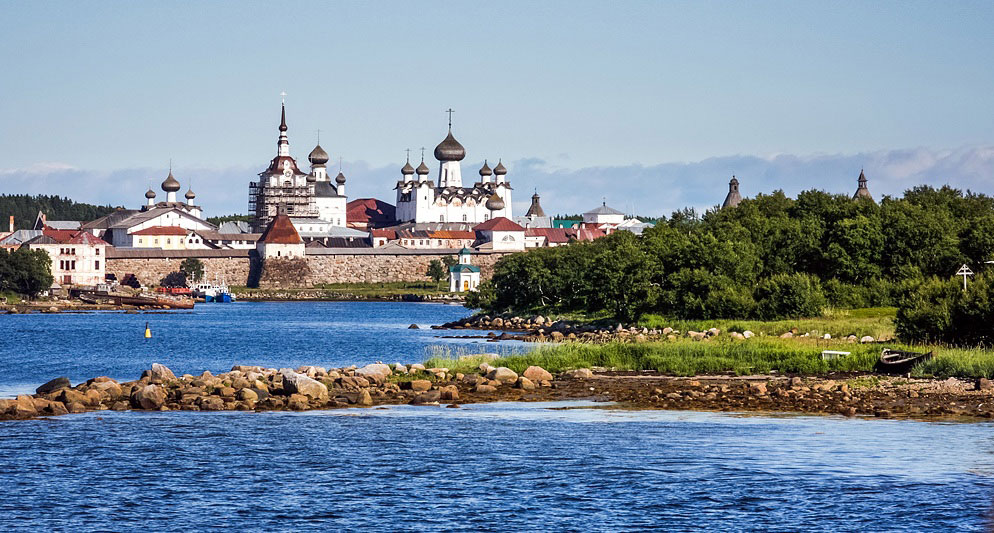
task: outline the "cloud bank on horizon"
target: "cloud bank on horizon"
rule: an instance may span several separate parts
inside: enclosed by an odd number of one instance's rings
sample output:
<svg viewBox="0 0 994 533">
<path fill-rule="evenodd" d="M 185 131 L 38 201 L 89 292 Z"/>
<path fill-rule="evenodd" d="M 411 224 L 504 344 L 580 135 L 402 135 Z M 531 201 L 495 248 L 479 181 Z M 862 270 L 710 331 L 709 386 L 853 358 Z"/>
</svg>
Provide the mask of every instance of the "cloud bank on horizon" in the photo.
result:
<svg viewBox="0 0 994 533">
<path fill-rule="evenodd" d="M 508 177 L 514 188 L 514 212 L 524 214 L 534 190 L 540 192 L 544 209 L 550 214 L 572 214 L 590 210 L 602 201 L 625 212 L 648 216 L 669 216 L 673 211 L 687 207 L 703 210 L 721 203 L 727 191 L 727 184 L 733 173 L 739 180 L 744 198 L 780 189 L 792 197 L 802 190 L 817 189 L 835 193 L 853 194 L 860 169 L 865 169 L 871 193 L 878 199 L 885 195 L 899 195 L 916 185 L 949 186 L 994 195 L 994 146 L 976 146 L 945 150 L 925 148 L 880 151 L 856 154 L 777 155 L 766 157 L 751 155 L 721 156 L 693 162 L 678 162 L 650 165 L 602 166 L 573 169 L 558 168 L 537 157 L 510 162 Z M 144 202 L 144 192 L 150 187 L 161 195 L 160 183 L 165 177 L 166 169 L 130 168 L 107 170 L 80 169 L 56 162 L 42 162 L 27 168 L 0 169 L 0 180 L 5 194 L 57 194 L 88 203 L 134 208 Z M 255 167 L 237 166 L 218 168 L 175 168 L 174 173 L 185 191 L 190 186 L 196 193 L 198 202 L 209 216 L 247 212 L 248 184 L 265 165 L 261 163 Z M 393 186 L 399 177 L 400 165 L 375 167 L 361 161 L 344 163 L 349 198 L 375 197 L 394 204 Z M 464 163 L 467 180 L 483 162 Z"/>
</svg>

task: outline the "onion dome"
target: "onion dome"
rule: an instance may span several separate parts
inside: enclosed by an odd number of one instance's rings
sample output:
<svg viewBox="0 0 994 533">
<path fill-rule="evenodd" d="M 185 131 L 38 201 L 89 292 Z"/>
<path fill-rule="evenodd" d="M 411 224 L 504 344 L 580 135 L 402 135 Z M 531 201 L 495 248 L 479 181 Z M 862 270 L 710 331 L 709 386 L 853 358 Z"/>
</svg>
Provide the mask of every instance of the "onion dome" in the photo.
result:
<svg viewBox="0 0 994 533">
<path fill-rule="evenodd" d="M 488 177 L 492 175 L 493 173 L 486 161 L 485 161 L 484 165 L 480 168 L 479 173 L 481 177 Z"/>
<path fill-rule="evenodd" d="M 282 132 L 286 132 L 288 128 L 287 127 L 285 117 L 285 105 L 281 105 L 281 123 L 279 127 L 279 131 Z"/>
<path fill-rule="evenodd" d="M 196 196 L 194 192 L 193 192 L 191 187 L 185 194 L 185 198 L 188 200 L 193 200 Z"/>
<path fill-rule="evenodd" d="M 446 137 L 434 150 L 434 156 L 439 162 L 460 161 L 465 158 L 465 148 L 452 136 L 451 129 Z"/>
<path fill-rule="evenodd" d="M 495 193 L 488 198 L 488 199 L 485 205 L 486 208 L 491 211 L 496 211 L 504 209 L 505 204 L 502 198 Z"/>
<path fill-rule="evenodd" d="M 402 167 L 401 172 L 404 176 L 413 175 L 415 172 L 415 168 L 410 165 L 409 161 Z"/>
<path fill-rule="evenodd" d="M 149 189 L 145 194 L 146 199 L 153 199 L 156 197 L 156 193 L 150 188 Z"/>
<path fill-rule="evenodd" d="M 341 172 L 339 172 L 335 180 L 337 184 L 342 185 L 346 183 L 346 179 L 345 175 Z"/>
<path fill-rule="evenodd" d="M 501 175 L 505 175 L 507 174 L 507 170 L 503 165 L 501 161 L 499 160 L 498 164 L 493 170 L 494 174 L 499 176 Z"/>
<path fill-rule="evenodd" d="M 327 152 L 318 144 L 310 153 L 308 156 L 308 161 L 313 165 L 324 165 L 329 161 L 329 156 Z"/>
<path fill-rule="evenodd" d="M 163 191 L 168 192 L 176 192 L 180 190 L 181 186 L 179 182 L 175 179 L 170 171 L 166 179 L 162 182 L 161 187 Z"/>
<path fill-rule="evenodd" d="M 426 175 L 430 173 L 430 170 L 423 160 L 417 168 L 416 171 L 419 176 Z"/>
</svg>

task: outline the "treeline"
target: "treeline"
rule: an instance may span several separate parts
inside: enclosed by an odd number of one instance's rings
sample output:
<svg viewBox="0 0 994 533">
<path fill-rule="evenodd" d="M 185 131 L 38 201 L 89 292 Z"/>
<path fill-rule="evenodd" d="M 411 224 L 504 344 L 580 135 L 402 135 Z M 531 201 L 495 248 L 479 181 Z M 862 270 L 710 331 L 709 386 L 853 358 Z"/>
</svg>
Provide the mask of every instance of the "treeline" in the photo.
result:
<svg viewBox="0 0 994 533">
<path fill-rule="evenodd" d="M 15 229 L 31 229 L 39 211 L 44 212 L 49 220 L 64 220 L 89 221 L 111 213 L 115 209 L 109 205 L 103 206 L 75 202 L 68 198 L 55 195 L 0 195 L 0 229 L 7 231 L 9 216 L 13 215 L 15 219 Z"/>
<path fill-rule="evenodd" d="M 251 222 L 253 217 L 250 215 L 244 215 L 234 214 L 232 215 L 218 216 L 206 218 L 208 222 L 216 226 L 220 226 L 222 223 L 231 221 L 238 222 Z"/>
<path fill-rule="evenodd" d="M 608 312 L 622 320 L 633 320 L 650 311 L 677 318 L 749 318 L 772 319 L 816 315 L 826 306 L 849 308 L 899 304 L 905 296 L 932 277 L 949 279 L 964 262 L 979 268 L 994 254 L 994 198 L 944 187 L 940 189 L 922 186 L 907 191 L 901 198 L 885 197 L 880 204 L 814 190 L 802 192 L 795 200 L 779 191 L 745 200 L 735 209 L 711 210 L 701 215 L 690 209 L 677 212 L 640 236 L 622 231 L 590 243 L 575 243 L 565 247 L 541 249 L 504 257 L 496 264 L 493 278 L 467 304 L 491 312 Z"/>
</svg>

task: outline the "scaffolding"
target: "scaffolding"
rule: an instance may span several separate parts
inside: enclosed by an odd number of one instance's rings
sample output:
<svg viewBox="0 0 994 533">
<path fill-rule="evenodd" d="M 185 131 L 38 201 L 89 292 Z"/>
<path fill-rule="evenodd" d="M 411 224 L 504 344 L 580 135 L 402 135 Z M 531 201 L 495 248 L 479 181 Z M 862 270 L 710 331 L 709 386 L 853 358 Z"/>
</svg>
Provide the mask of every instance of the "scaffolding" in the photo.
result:
<svg viewBox="0 0 994 533">
<path fill-rule="evenodd" d="M 277 214 L 281 212 L 293 217 L 316 217 L 318 213 L 314 199 L 313 185 L 296 186 L 287 184 L 279 185 L 272 185 L 249 182 L 249 212 L 253 215 L 252 224 L 254 231 L 261 232 Z"/>
</svg>

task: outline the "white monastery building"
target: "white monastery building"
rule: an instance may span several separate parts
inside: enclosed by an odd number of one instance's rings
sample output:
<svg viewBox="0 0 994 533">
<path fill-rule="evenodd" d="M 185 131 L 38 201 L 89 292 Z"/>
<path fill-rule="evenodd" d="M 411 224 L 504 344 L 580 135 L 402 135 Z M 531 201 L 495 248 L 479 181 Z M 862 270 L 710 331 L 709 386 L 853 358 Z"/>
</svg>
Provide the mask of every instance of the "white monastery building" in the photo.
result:
<svg viewBox="0 0 994 533">
<path fill-rule="evenodd" d="M 479 180 L 464 185 L 460 162 L 467 156 L 464 147 L 454 138 L 451 128 L 451 109 L 448 135 L 434 148 L 434 158 L 439 161 L 437 181 L 429 179 L 430 168 L 425 164 L 423 154 L 421 164 L 415 169 L 408 160 L 401 170 L 402 179 L 396 184 L 396 220 L 401 223 L 407 222 L 424 223 L 429 222 L 478 224 L 495 217 L 511 217 L 511 187 L 507 179 L 507 170 L 500 161 L 492 170 L 485 161 L 479 172 Z"/>
</svg>

